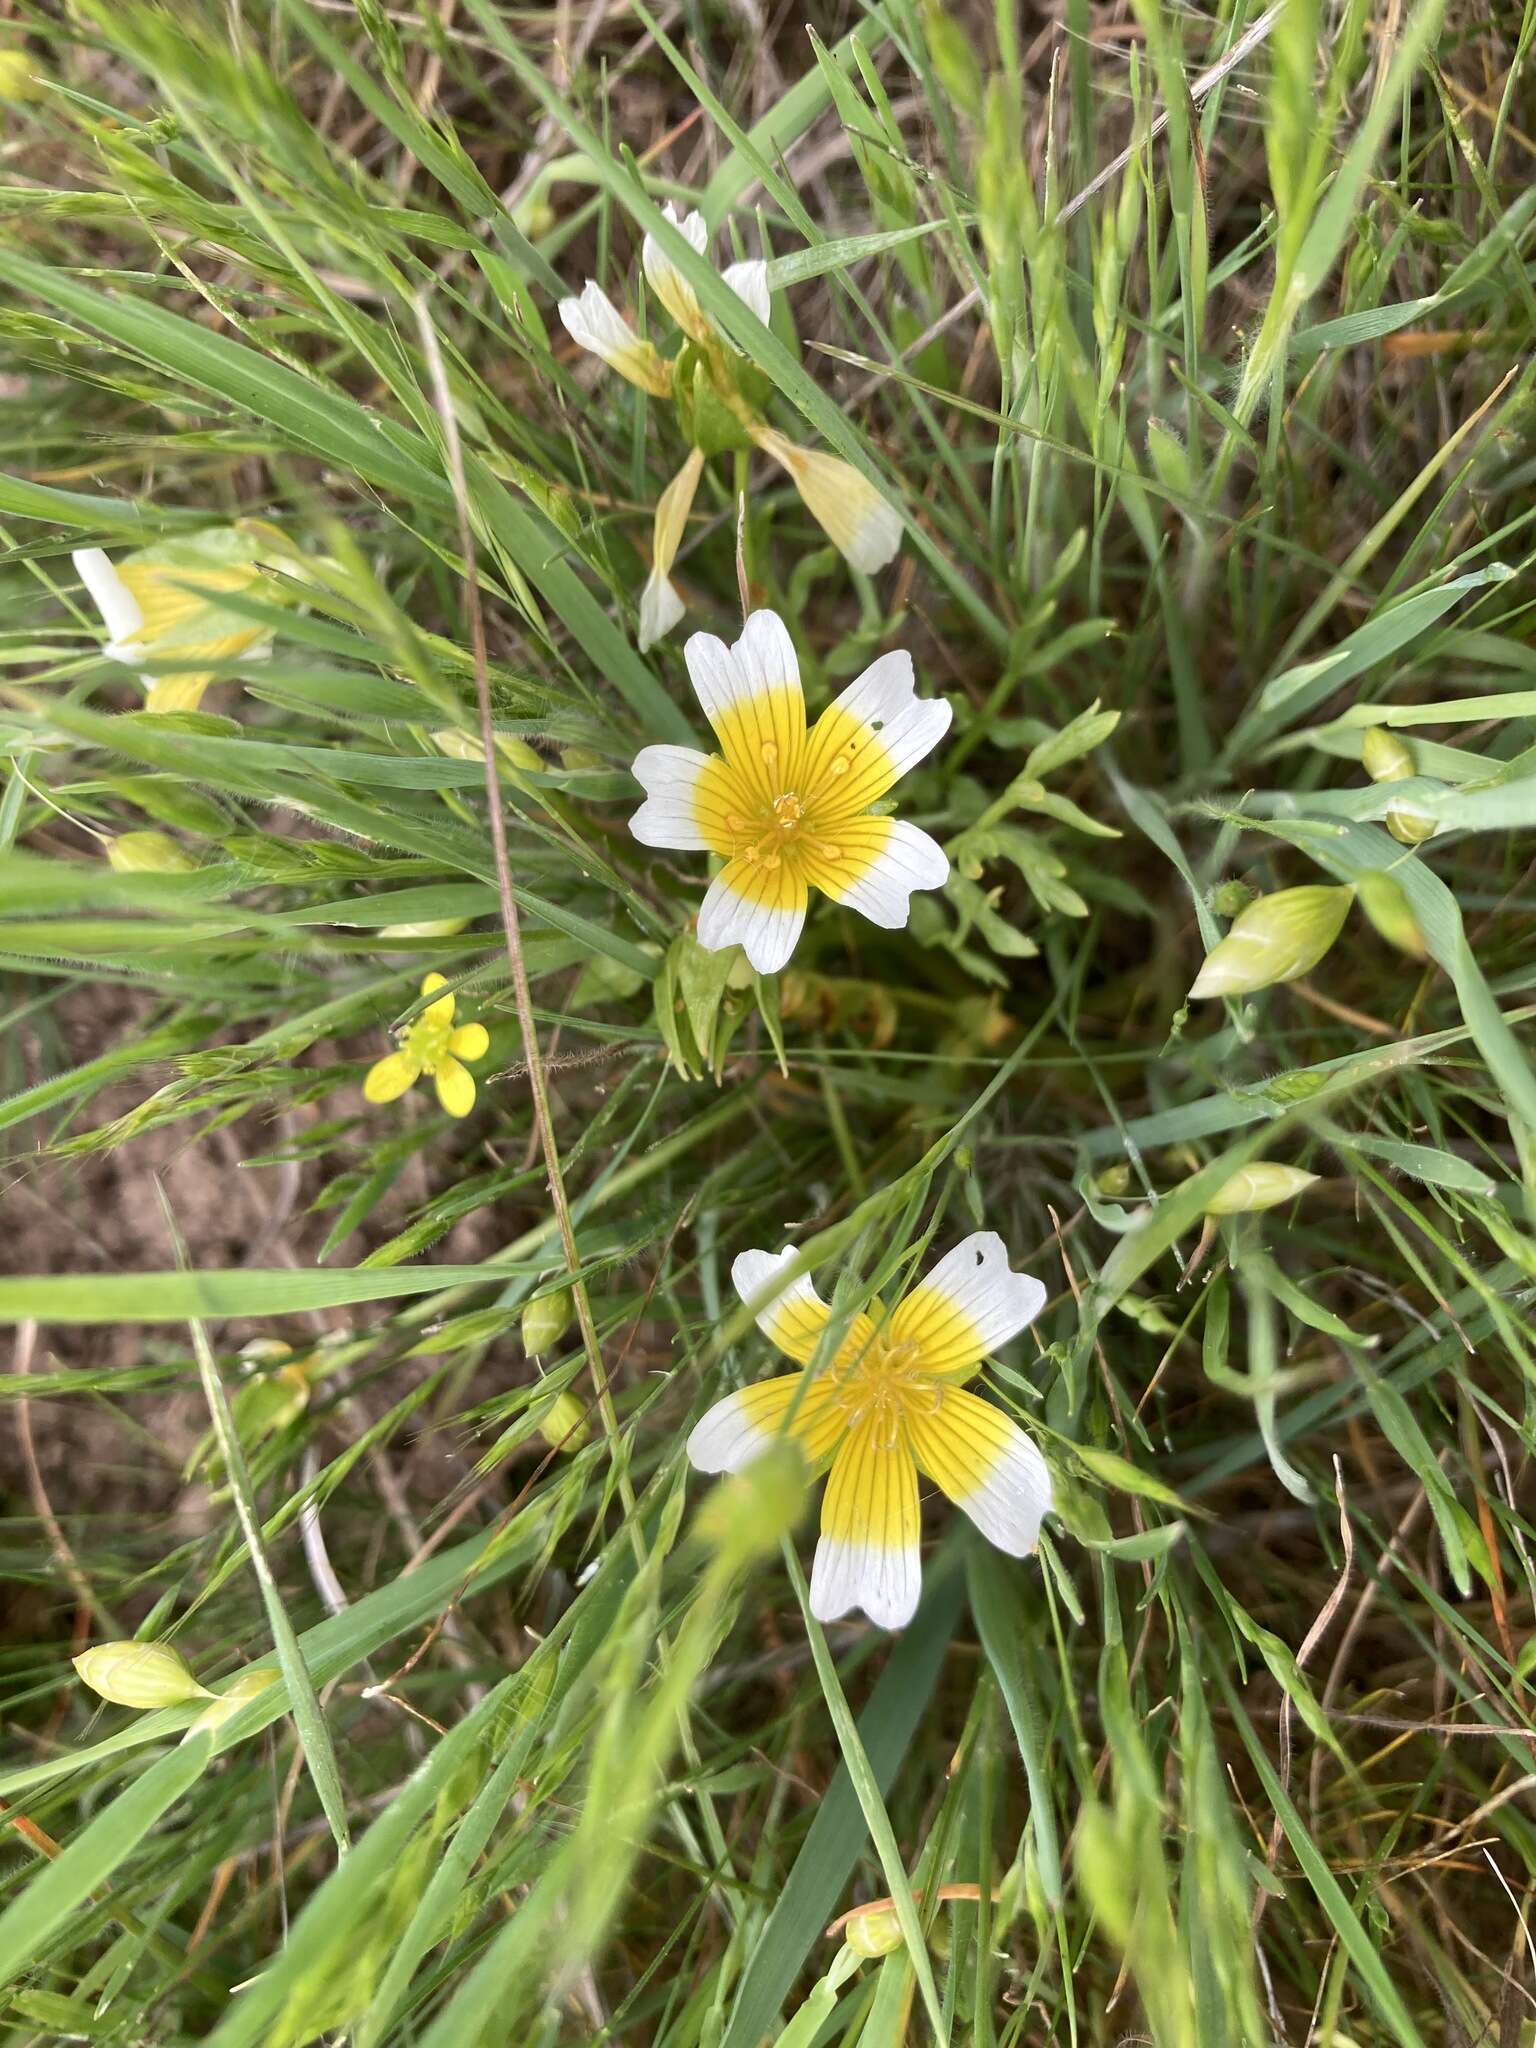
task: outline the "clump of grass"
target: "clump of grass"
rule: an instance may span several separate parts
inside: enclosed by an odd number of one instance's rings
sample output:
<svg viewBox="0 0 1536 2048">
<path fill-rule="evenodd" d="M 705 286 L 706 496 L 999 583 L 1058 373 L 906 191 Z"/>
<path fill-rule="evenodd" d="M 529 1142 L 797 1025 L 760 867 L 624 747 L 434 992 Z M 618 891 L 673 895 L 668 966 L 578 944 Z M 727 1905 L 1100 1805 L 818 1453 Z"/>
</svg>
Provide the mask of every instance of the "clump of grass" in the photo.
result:
<svg viewBox="0 0 1536 2048">
<path fill-rule="evenodd" d="M 12 1582 L 0 1947 L 5 2042 L 700 2043 L 1458 2044 L 1526 2041 L 1536 2020 L 1529 1937 L 1536 1085 L 1530 1048 L 1532 179 L 1528 11 L 1137 7 L 1113 22 L 1073 0 L 1053 27 L 908 3 L 794 25 L 693 11 L 414 6 L 78 4 L 0 23 L 6 110 L 0 890 L 13 1454 L 3 1463 Z M 895 933 L 820 903 L 786 972 L 758 978 L 692 940 L 706 863 L 634 844 L 635 753 L 698 735 L 678 638 L 636 649 L 657 501 L 688 455 L 680 411 L 575 352 L 554 310 L 588 278 L 658 331 L 637 258 L 648 231 L 680 267 L 772 432 L 847 462 L 901 520 L 900 554 L 870 577 L 834 549 L 782 468 L 720 426 L 670 569 L 693 626 L 734 638 L 746 603 L 789 622 L 814 712 L 877 655 L 904 646 L 954 726 L 901 792 L 952 868 Z M 849 1311 L 918 1247 L 991 1227 L 1048 1290 L 1045 1312 L 986 1376 L 1049 1457 L 1057 1503 L 1036 1562 L 1014 1563 L 934 1517 L 921 1608 L 899 1635 L 808 1614 L 803 1477 L 772 1459 L 709 1494 L 682 1449 L 709 1404 L 771 1367 L 728 1277 L 742 1248 L 803 1244 Z M 184 708 L 145 712 L 142 677 L 109 657 L 72 553 L 184 552 L 222 530 L 218 632 L 168 652 Z M 432 972 L 488 1036 L 472 1102 L 362 1096 Z M 164 1706 L 101 1704 L 70 1657 L 128 1637 L 172 1646 L 199 1689 Z M 719 251 L 767 261 L 767 324 L 668 225 L 667 204 L 698 204 Z"/>
</svg>

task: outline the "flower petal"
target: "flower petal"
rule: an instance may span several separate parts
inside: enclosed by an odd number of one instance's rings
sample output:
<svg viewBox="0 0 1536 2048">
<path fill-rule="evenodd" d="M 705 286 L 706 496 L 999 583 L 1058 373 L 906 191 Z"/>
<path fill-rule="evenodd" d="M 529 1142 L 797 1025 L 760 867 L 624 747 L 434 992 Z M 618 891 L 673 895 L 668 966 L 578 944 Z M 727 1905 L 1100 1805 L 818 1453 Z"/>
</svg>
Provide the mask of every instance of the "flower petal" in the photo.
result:
<svg viewBox="0 0 1536 2048">
<path fill-rule="evenodd" d="M 772 1295 L 756 1312 L 756 1325 L 773 1344 L 804 1366 L 810 1362 L 831 1313 L 829 1306 L 821 1300 L 808 1273 L 803 1272 Z M 792 1265 L 798 1254 L 791 1246 L 776 1254 L 761 1250 L 746 1250 L 733 1261 L 730 1277 L 744 1305 L 767 1293 L 776 1277 Z"/>
<path fill-rule="evenodd" d="M 589 281 L 579 296 L 560 300 L 558 312 L 568 334 L 580 347 L 592 353 L 633 384 L 657 396 L 667 396 L 671 388 L 670 370 L 653 345 L 639 336 L 595 281 Z"/>
<path fill-rule="evenodd" d="M 875 574 L 891 561 L 900 548 L 903 528 L 900 515 L 862 474 L 842 459 L 796 445 L 775 430 L 764 427 L 753 430 L 754 442 L 787 470 L 809 511 L 848 562 L 865 574 Z"/>
<path fill-rule="evenodd" d="M 1036 1548 L 1042 1518 L 1052 1505 L 1050 1473 L 1038 1449 L 1004 1412 L 960 1387 L 944 1387 L 937 1410 L 910 1420 L 911 1440 L 919 1465 L 992 1543 L 1011 1556 L 1025 1556 Z"/>
<path fill-rule="evenodd" d="M 803 927 L 807 906 L 807 890 L 803 878 L 784 863 L 773 870 L 748 857 L 733 858 L 711 883 L 697 920 L 697 938 L 706 951 L 718 951 L 732 944 L 741 945 L 751 966 L 760 974 L 776 973 L 790 959 Z"/>
<path fill-rule="evenodd" d="M 951 726 L 952 707 L 946 698 L 918 698 L 912 660 L 907 650 L 895 650 L 876 659 L 819 717 L 807 740 L 805 796 L 822 817 L 855 815 L 864 811 L 930 752 Z"/>
<path fill-rule="evenodd" d="M 180 674 L 151 679 L 145 702 L 146 711 L 159 714 L 197 710 L 207 689 L 214 679 L 211 673 Z M 108 648 L 106 652 L 120 659 L 128 658 L 123 650 Z"/>
<path fill-rule="evenodd" d="M 762 258 L 730 264 L 722 273 L 723 280 L 766 325 L 771 316 L 770 294 L 767 279 L 767 264 Z"/>
<path fill-rule="evenodd" d="M 883 1420 L 861 1424 L 849 1433 L 834 1458 L 822 1509 L 822 1531 L 814 1559 L 810 1593 L 811 1613 L 822 1622 L 834 1620 L 859 1607 L 878 1625 L 892 1629 L 904 1625 L 915 1613 L 920 1591 L 918 1488 L 914 1458 L 903 1436 L 892 1445 L 882 1441 Z"/>
<path fill-rule="evenodd" d="M 476 1086 L 473 1076 L 456 1058 L 450 1056 L 443 1059 L 434 1070 L 434 1081 L 438 1099 L 442 1107 L 451 1117 L 460 1118 L 468 1115 L 473 1108 L 476 1096 Z"/>
<path fill-rule="evenodd" d="M 696 1469 L 707 1473 L 740 1471 L 785 1433 L 798 1443 L 810 1464 L 819 1464 L 831 1455 L 843 1433 L 842 1413 L 834 1410 L 825 1389 L 807 1381 L 802 1373 L 793 1373 L 740 1389 L 716 1403 L 693 1429 L 685 1451 Z"/>
<path fill-rule="evenodd" d="M 456 1005 L 456 997 L 451 993 L 428 1004 L 422 1015 L 421 1021 L 427 1021 L 445 1026 L 452 1023 Z M 437 972 L 430 972 L 424 978 L 421 984 L 420 992 L 423 997 L 433 996 L 436 991 L 447 986 L 446 977 Z"/>
<path fill-rule="evenodd" d="M 422 1069 L 419 1062 L 403 1052 L 397 1051 L 384 1056 L 370 1068 L 363 1085 L 364 1098 L 372 1104 L 382 1104 L 395 1100 L 406 1092 L 420 1076 Z"/>
<path fill-rule="evenodd" d="M 639 651 L 643 654 L 665 637 L 685 615 L 686 607 L 680 594 L 670 580 L 653 566 L 643 586 L 639 600 L 637 640 Z"/>
<path fill-rule="evenodd" d="M 1032 1322 L 1046 1301 L 1046 1288 L 1034 1277 L 1011 1272 L 1003 1239 L 995 1232 L 976 1232 L 962 1241 L 900 1302 L 890 1321 L 891 1342 L 916 1341 L 924 1370 L 934 1374 L 961 1375 Z"/>
<path fill-rule="evenodd" d="M 115 643 L 127 641 L 143 627 L 143 616 L 138 603 L 105 552 L 98 548 L 74 550 L 70 560 L 100 612 L 107 631 L 110 652 L 114 651 Z M 122 655 L 114 652 L 114 658 L 129 660 L 143 659 L 141 654 Z"/>
<path fill-rule="evenodd" d="M 683 617 L 684 604 L 668 579 L 680 545 L 705 460 L 701 450 L 694 448 L 658 500 L 653 532 L 653 565 L 640 600 L 639 647 L 643 653 Z"/>
<path fill-rule="evenodd" d="M 949 860 L 941 847 L 926 833 L 903 820 L 870 816 L 835 823 L 836 840 L 824 842 L 806 866 L 807 879 L 841 904 L 855 910 L 881 928 L 902 929 L 909 923 L 911 892 L 941 887 L 949 875 Z"/>
<path fill-rule="evenodd" d="M 718 739 L 722 755 L 746 793 L 770 805 L 781 794 L 795 789 L 801 778 L 805 744 L 805 704 L 794 647 L 782 618 L 767 609 L 751 613 L 733 647 L 711 634 L 693 634 L 685 645 L 684 657 L 697 697 Z"/>
<path fill-rule="evenodd" d="M 489 1032 L 481 1022 L 471 1022 L 454 1030 L 449 1040 L 449 1049 L 457 1058 L 467 1061 L 476 1061 L 484 1057 L 489 1048 Z"/>
<path fill-rule="evenodd" d="M 701 827 L 697 793 L 699 778 L 709 764 L 709 757 L 693 749 L 667 743 L 642 748 L 631 769 L 648 798 L 628 821 L 632 836 L 643 845 L 678 850 L 706 850 L 711 844 Z"/>
<path fill-rule="evenodd" d="M 651 235 L 647 234 L 642 243 L 642 265 L 647 281 L 680 327 L 697 339 L 707 339 L 713 331 L 701 309 L 694 291 Z M 665 217 L 678 229 L 696 252 L 702 255 L 707 245 L 708 233 L 702 214 L 696 209 L 680 220 L 676 207 L 670 201 L 663 209 Z"/>
</svg>

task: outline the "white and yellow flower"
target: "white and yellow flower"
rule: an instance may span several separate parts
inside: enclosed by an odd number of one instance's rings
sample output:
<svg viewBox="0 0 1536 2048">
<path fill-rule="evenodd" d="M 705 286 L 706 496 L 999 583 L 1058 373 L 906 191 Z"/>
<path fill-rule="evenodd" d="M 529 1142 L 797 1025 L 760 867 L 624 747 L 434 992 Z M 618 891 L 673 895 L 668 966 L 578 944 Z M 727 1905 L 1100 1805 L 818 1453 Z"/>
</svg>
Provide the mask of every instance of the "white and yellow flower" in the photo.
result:
<svg viewBox="0 0 1536 2048">
<path fill-rule="evenodd" d="M 701 307 L 694 290 L 652 235 L 646 234 L 642 247 L 642 265 L 647 281 L 678 325 L 693 339 L 702 343 L 721 337 Z M 721 272 L 722 279 L 766 325 L 771 313 L 766 264 L 761 258 L 728 264 Z M 682 218 L 670 202 L 662 210 L 698 255 L 704 255 L 709 235 L 702 214 L 695 209 Z"/>
<path fill-rule="evenodd" d="M 786 1433 L 814 1468 L 830 1470 L 811 1582 L 811 1612 L 825 1622 L 859 1608 L 881 1627 L 900 1627 L 912 1618 L 920 1593 L 918 1474 L 923 1472 L 997 1547 L 1013 1557 L 1031 1553 L 1052 1500 L 1049 1472 L 1039 1451 L 1006 1414 L 965 1387 L 983 1360 L 1034 1320 L 1047 1298 L 1039 1280 L 1010 1271 L 1005 1245 L 995 1232 L 979 1232 L 954 1247 L 889 1314 L 859 1312 L 831 1358 L 818 1358 L 831 1312 L 805 1274 L 774 1288 L 798 1254 L 749 1251 L 735 1259 L 731 1276 L 742 1299 L 756 1308 L 758 1327 L 803 1370 L 735 1391 L 710 1409 L 690 1435 L 686 1452 L 697 1469 L 709 1473 L 740 1471 Z"/>
<path fill-rule="evenodd" d="M 75 550 L 71 559 L 106 626 L 105 656 L 131 667 L 148 670 L 158 661 L 175 662 L 179 671 L 158 680 L 150 674 L 146 709 L 159 712 L 196 710 L 217 666 L 268 651 L 271 629 L 222 606 L 222 596 L 254 594 L 264 577 L 257 557 L 263 544 L 257 535 L 232 528 L 218 528 L 154 547 L 137 550 L 113 562 L 101 548 Z M 183 671 L 183 664 L 209 663 L 210 672 Z"/>
<path fill-rule="evenodd" d="M 565 329 L 578 346 L 595 355 L 631 383 L 654 396 L 666 397 L 671 391 L 671 368 L 651 342 L 640 337 L 595 281 L 588 281 L 580 294 L 559 301 L 558 312 Z"/>
<path fill-rule="evenodd" d="M 903 531 L 900 515 L 854 467 L 839 458 L 795 444 L 774 429 L 763 425 L 752 428 L 752 441 L 788 472 L 806 507 L 850 565 L 871 576 L 885 567 L 899 551 Z"/>
<path fill-rule="evenodd" d="M 450 1115 L 459 1119 L 471 1113 L 476 1097 L 476 1084 L 465 1063 L 482 1059 L 489 1048 L 489 1035 L 484 1025 L 477 1022 L 455 1026 L 456 999 L 451 993 L 432 1000 L 406 1030 L 400 1047 L 374 1064 L 363 1081 L 365 1099 L 373 1104 L 385 1104 L 402 1096 L 425 1072 L 432 1075 L 440 1105 Z M 445 976 L 430 972 L 421 983 L 421 994 L 428 998 L 447 985 Z"/>
<path fill-rule="evenodd" d="M 769 610 L 753 612 L 734 647 L 707 633 L 693 635 L 683 650 L 691 681 L 720 747 L 715 755 L 672 744 L 646 747 L 632 769 L 648 798 L 629 822 L 633 836 L 647 846 L 712 852 L 726 863 L 709 887 L 698 917 L 698 942 L 711 952 L 739 943 L 756 972 L 773 973 L 787 964 L 803 927 L 812 886 L 888 930 L 907 925 L 912 891 L 942 886 L 950 869 L 944 850 L 920 828 L 870 809 L 943 737 L 953 715 L 947 700 L 917 698 L 911 656 L 903 650 L 880 656 L 809 727 L 795 652 L 783 619 Z"/>
</svg>

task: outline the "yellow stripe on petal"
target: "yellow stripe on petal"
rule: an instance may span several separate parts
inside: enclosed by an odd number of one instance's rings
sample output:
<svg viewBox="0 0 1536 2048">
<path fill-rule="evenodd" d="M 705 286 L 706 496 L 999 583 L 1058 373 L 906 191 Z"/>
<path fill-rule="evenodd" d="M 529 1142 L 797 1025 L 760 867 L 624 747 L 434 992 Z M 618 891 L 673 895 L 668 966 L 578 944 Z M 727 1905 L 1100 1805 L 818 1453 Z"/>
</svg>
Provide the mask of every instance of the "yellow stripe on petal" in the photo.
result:
<svg viewBox="0 0 1536 2048">
<path fill-rule="evenodd" d="M 1039 1451 L 1007 1415 L 962 1387 L 944 1386 L 938 1405 L 930 1414 L 915 1414 L 908 1420 L 912 1446 L 921 1468 L 997 1547 L 1014 1556 L 1024 1556 L 1036 1547 L 1041 1520 L 1052 1504 L 1050 1474 Z"/>
<path fill-rule="evenodd" d="M 711 718 L 722 754 L 739 786 L 752 797 L 752 810 L 771 809 L 777 797 L 795 790 L 803 775 L 806 728 L 804 697 L 798 683 L 773 686 L 736 702 Z"/>
<path fill-rule="evenodd" d="M 145 710 L 158 714 L 197 710 L 209 685 L 214 680 L 212 672 L 191 674 L 183 674 L 152 679 L 145 701 Z"/>
<path fill-rule="evenodd" d="M 464 1025 L 454 1030 L 449 1040 L 449 1049 L 452 1054 L 465 1061 L 475 1061 L 484 1057 L 489 1048 L 489 1033 L 483 1024 L 476 1022 Z"/>
<path fill-rule="evenodd" d="M 841 1416 L 833 1411 L 826 1391 L 795 1372 L 735 1391 L 713 1406 L 691 1432 L 685 1451 L 696 1469 L 709 1473 L 739 1471 L 786 1433 L 795 1440 L 813 1466 L 829 1456 L 842 1433 Z"/>
<path fill-rule="evenodd" d="M 422 1071 L 421 1064 L 398 1050 L 384 1057 L 374 1064 L 365 1078 L 363 1088 L 365 1099 L 374 1104 L 382 1104 L 395 1100 L 412 1086 Z"/>
<path fill-rule="evenodd" d="M 924 1372 L 947 1377 L 963 1376 L 1033 1320 L 1046 1300 L 1046 1289 L 1036 1278 L 1011 1272 L 1004 1242 L 995 1232 L 977 1232 L 959 1243 L 895 1309 L 888 1328 L 892 1344 L 915 1342 Z"/>
<path fill-rule="evenodd" d="M 811 733 L 807 747 L 805 795 L 819 818 L 858 814 L 886 793 L 896 781 L 926 755 L 949 728 L 953 710 L 945 698 L 918 698 L 910 653 L 898 649 L 877 659 L 822 713 Z"/>
<path fill-rule="evenodd" d="M 852 1429 L 835 1456 L 823 1504 L 821 1535 L 814 1560 L 811 1588 L 811 1611 L 819 1621 L 832 1621 L 859 1607 L 879 1626 L 898 1627 L 908 1622 L 916 1608 L 920 1590 L 918 1490 L 916 1466 L 905 1436 L 897 1431 L 893 1442 L 883 1416 Z"/>
<path fill-rule="evenodd" d="M 468 1070 L 452 1057 L 447 1057 L 437 1066 L 434 1073 L 436 1092 L 442 1108 L 451 1116 L 458 1118 L 466 1117 L 473 1108 L 476 1096 L 476 1084 Z"/>
</svg>

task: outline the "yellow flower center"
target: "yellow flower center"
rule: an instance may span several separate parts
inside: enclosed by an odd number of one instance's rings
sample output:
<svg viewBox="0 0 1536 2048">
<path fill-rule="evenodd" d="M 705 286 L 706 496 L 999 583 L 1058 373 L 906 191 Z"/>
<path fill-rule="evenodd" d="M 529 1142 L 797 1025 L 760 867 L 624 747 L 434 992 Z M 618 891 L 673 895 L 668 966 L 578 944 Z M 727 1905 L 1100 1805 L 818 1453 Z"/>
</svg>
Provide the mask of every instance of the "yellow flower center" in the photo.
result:
<svg viewBox="0 0 1536 2048">
<path fill-rule="evenodd" d="M 885 1449 L 896 1446 L 909 1420 L 937 1411 L 943 1390 L 923 1364 L 921 1348 L 915 1340 L 893 1341 L 879 1329 L 854 1358 L 837 1360 L 829 1376 L 829 1399 L 841 1413 L 848 1431 L 871 1424 Z"/>
<path fill-rule="evenodd" d="M 771 872 L 785 863 L 795 867 L 806 853 L 824 861 L 836 862 L 842 851 L 835 841 L 825 836 L 807 802 L 797 791 L 783 791 L 761 806 L 728 812 L 724 820 L 730 843 L 726 851 Z M 775 751 L 770 743 L 762 749 L 765 758 Z"/>
<path fill-rule="evenodd" d="M 455 1027 L 452 1019 L 433 1015 L 430 1010 L 415 1020 L 406 1031 L 403 1050 L 427 1072 L 434 1072 L 449 1056 L 449 1043 Z"/>
</svg>

